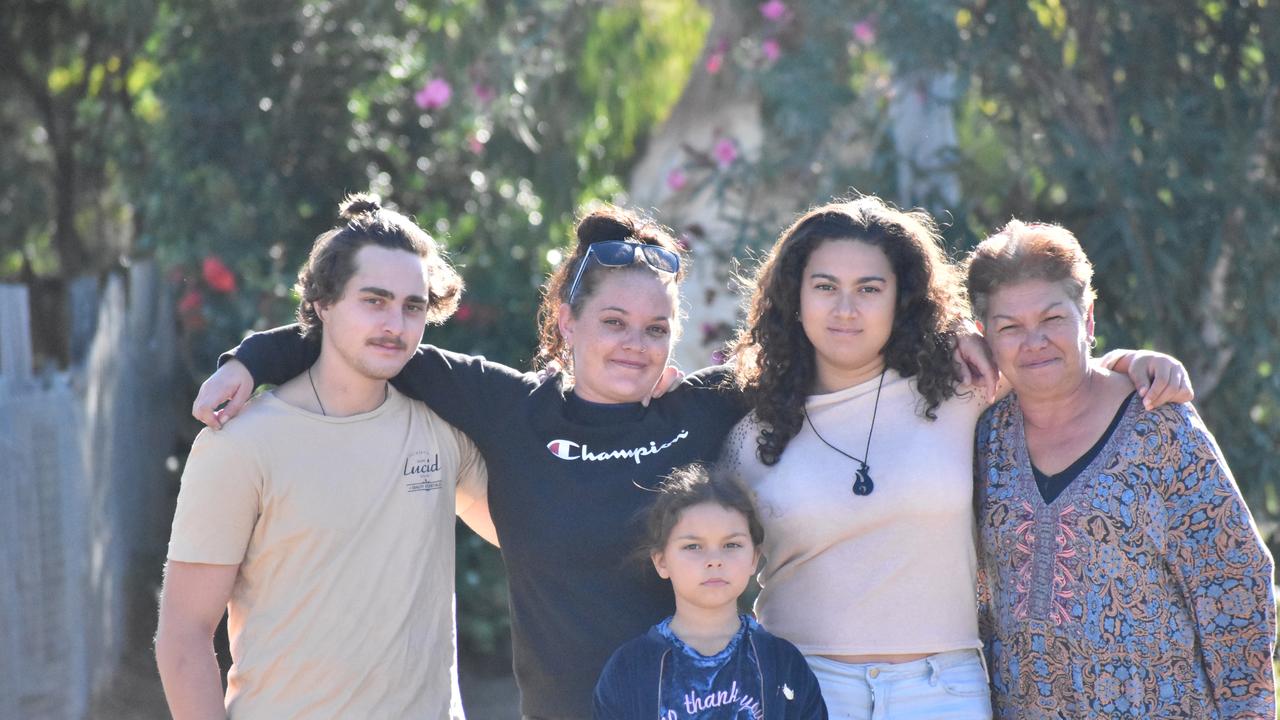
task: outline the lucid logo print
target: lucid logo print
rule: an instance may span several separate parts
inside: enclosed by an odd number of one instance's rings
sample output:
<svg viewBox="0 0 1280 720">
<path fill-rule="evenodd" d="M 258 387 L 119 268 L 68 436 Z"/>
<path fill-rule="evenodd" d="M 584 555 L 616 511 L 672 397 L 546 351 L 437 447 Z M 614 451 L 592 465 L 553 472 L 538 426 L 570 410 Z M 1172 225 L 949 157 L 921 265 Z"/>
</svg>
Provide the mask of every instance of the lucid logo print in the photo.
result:
<svg viewBox="0 0 1280 720">
<path fill-rule="evenodd" d="M 563 460 L 597 462 L 624 459 L 632 459 L 638 466 L 644 457 L 657 454 L 689 436 L 688 430 L 682 430 L 667 442 L 659 444 L 654 440 L 646 445 L 630 448 L 597 450 L 586 444 L 564 439 L 551 440 L 546 447 L 553 456 Z"/>
<path fill-rule="evenodd" d="M 440 462 L 438 452 L 426 451 L 417 451 L 409 454 L 405 460 L 403 474 L 408 492 L 412 493 L 438 490 L 441 486 L 442 482 L 439 476 Z"/>
</svg>

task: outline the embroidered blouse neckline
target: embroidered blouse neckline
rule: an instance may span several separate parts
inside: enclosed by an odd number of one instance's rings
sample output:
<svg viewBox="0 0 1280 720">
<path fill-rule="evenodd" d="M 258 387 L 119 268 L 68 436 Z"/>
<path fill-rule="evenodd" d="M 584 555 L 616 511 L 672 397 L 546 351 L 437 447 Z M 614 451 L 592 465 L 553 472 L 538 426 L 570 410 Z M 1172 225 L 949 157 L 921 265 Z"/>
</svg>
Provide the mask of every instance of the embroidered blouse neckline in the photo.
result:
<svg viewBox="0 0 1280 720">
<path fill-rule="evenodd" d="M 1025 433 L 1025 422 L 1020 405 L 1015 394 L 1010 395 L 1013 416 L 1011 425 L 1014 433 L 1015 458 L 1019 472 L 1019 491 L 1025 497 L 1030 497 L 1035 505 L 1050 508 L 1069 504 L 1069 499 L 1079 494 L 1082 488 L 1089 485 L 1091 480 L 1099 474 L 1129 435 L 1140 414 L 1146 411 L 1136 393 L 1127 397 L 1123 418 L 1108 438 L 1102 448 L 1072 482 L 1051 502 L 1045 502 L 1036 484 Z"/>
</svg>

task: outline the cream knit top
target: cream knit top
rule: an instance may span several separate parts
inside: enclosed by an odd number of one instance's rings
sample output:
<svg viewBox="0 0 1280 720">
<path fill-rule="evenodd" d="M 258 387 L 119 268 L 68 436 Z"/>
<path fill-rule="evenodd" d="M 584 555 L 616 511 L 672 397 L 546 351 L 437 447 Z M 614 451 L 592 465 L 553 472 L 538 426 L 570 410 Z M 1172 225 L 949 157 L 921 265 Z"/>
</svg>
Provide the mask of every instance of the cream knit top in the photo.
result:
<svg viewBox="0 0 1280 720">
<path fill-rule="evenodd" d="M 908 654 L 981 647 L 977 626 L 972 473 L 975 423 L 984 406 L 975 393 L 949 400 L 937 407 L 937 420 L 929 421 L 917 412 L 921 403 L 912 383 L 890 369 L 885 375 L 867 461 L 875 488 L 870 495 L 856 496 L 851 490 L 859 464 L 822 443 L 807 421 L 774 467 L 762 465 L 756 454 L 757 422 L 752 414 L 739 423 L 726 443 L 724 464 L 754 492 L 765 530 L 765 564 L 758 577 L 762 589 L 754 608 L 766 630 L 792 642 L 808 655 Z M 824 439 L 849 454 L 863 458 L 880 376 L 835 393 L 809 396 L 805 408 Z"/>
</svg>

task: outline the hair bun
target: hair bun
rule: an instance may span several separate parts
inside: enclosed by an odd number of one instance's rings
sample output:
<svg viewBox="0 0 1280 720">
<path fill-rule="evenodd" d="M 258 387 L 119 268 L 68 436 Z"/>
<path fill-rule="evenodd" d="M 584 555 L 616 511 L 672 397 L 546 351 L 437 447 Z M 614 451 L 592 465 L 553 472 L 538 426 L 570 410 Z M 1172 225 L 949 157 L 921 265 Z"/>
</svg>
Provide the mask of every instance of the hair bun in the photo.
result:
<svg viewBox="0 0 1280 720">
<path fill-rule="evenodd" d="M 375 213 L 382 209 L 381 200 L 377 195 L 369 193 L 354 193 L 346 196 L 340 204 L 340 218 L 350 221 L 360 215 Z"/>
<path fill-rule="evenodd" d="M 576 229 L 576 233 L 579 244 L 585 245 L 608 240 L 620 240 L 634 235 L 636 230 L 636 221 L 631 215 L 613 207 L 606 207 L 594 211 L 582 218 Z"/>
</svg>

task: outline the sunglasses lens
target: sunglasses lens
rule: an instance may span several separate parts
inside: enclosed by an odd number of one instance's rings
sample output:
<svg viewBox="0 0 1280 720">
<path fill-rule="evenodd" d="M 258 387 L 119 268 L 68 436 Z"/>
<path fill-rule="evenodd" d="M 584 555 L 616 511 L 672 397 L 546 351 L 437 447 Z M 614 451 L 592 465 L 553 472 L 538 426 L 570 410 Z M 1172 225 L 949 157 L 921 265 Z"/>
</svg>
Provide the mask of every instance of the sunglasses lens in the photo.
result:
<svg viewBox="0 0 1280 720">
<path fill-rule="evenodd" d="M 673 274 L 679 272 L 679 257 L 675 253 L 660 247 L 652 245 L 643 245 L 638 247 L 640 247 L 648 264 L 653 268 Z"/>
<path fill-rule="evenodd" d="M 597 243 L 591 246 L 590 250 L 599 264 L 612 267 L 617 267 L 631 264 L 634 260 L 635 244 L 621 241 L 607 241 Z"/>
</svg>

